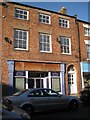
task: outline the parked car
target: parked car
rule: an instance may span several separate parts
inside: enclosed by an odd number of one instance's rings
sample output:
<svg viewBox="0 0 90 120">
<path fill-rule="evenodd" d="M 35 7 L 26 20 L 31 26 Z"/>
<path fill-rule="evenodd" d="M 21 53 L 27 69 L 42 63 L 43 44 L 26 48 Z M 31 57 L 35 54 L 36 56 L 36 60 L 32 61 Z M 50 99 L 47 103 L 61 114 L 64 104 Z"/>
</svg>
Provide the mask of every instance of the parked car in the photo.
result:
<svg viewBox="0 0 90 120">
<path fill-rule="evenodd" d="M 11 96 L 8 96 L 4 98 L 4 103 L 11 104 L 12 104 L 23 109 L 29 113 L 29 114 L 35 112 L 37 112 L 49 110 L 64 109 L 77 110 L 79 106 L 79 101 L 77 97 L 71 96 L 61 95 L 57 92 L 51 89 L 43 88 L 34 88 L 32 89 L 26 89 L 16 93 Z"/>
<path fill-rule="evenodd" d="M 81 90 L 80 93 L 80 100 L 85 104 L 90 104 L 90 86 L 87 86 Z"/>
<path fill-rule="evenodd" d="M 0 114 L 1 120 L 30 120 L 30 116 L 23 110 L 11 105 L 7 107 L 8 106 L 2 105 L 2 108 L 0 108 Z"/>
</svg>

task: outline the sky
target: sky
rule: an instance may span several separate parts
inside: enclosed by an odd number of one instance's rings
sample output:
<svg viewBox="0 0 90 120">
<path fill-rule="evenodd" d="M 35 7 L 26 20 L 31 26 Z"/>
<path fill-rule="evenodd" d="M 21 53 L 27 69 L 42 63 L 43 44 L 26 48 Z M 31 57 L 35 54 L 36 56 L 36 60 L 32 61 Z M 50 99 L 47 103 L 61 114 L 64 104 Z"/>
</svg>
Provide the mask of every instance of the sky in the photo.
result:
<svg viewBox="0 0 90 120">
<path fill-rule="evenodd" d="M 68 15 L 72 16 L 77 15 L 77 18 L 81 20 L 88 21 L 90 22 L 89 16 L 89 12 L 90 2 L 87 1 L 89 0 L 78 0 L 78 3 L 77 0 L 62 0 L 65 2 L 56 2 L 58 1 L 62 1 L 60 0 L 45 0 L 47 1 L 43 0 L 10 0 L 16 2 L 21 2 L 22 3 L 23 2 L 25 4 L 41 8 L 57 12 L 63 7 L 66 7 L 67 11 L 67 15 Z M 30 1 L 34 1 L 35 2 L 30 2 Z M 40 1 L 44 1 L 45 2 L 40 2 Z M 50 2 L 47 2 L 48 1 Z M 52 1 L 54 2 L 51 2 Z M 71 2 L 72 1 L 74 2 Z"/>
</svg>

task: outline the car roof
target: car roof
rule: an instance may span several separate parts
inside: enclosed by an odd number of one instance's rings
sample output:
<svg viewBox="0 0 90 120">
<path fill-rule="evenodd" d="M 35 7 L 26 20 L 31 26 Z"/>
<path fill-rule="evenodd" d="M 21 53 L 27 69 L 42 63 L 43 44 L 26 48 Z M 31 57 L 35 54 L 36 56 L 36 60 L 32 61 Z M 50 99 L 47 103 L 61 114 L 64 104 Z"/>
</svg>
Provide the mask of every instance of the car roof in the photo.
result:
<svg viewBox="0 0 90 120">
<path fill-rule="evenodd" d="M 51 90 L 48 88 L 29 88 L 31 89 L 26 89 L 31 91 L 36 90 Z"/>
</svg>

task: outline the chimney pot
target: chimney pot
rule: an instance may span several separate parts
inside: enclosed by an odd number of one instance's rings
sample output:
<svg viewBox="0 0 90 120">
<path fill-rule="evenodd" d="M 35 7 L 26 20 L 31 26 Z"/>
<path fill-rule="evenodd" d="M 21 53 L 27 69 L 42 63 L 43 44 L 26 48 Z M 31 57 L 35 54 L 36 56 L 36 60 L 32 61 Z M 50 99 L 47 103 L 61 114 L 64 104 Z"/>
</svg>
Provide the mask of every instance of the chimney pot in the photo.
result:
<svg viewBox="0 0 90 120">
<path fill-rule="evenodd" d="M 60 11 L 59 12 L 59 13 L 66 14 L 67 14 L 67 9 L 64 7 L 62 7 Z"/>
</svg>

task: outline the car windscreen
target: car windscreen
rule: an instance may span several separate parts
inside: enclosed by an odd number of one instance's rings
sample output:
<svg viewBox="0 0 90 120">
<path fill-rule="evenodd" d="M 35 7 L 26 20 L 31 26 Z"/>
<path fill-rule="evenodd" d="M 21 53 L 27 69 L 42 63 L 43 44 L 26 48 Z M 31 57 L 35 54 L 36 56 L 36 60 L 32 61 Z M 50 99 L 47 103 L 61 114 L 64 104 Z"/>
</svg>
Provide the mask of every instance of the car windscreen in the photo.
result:
<svg viewBox="0 0 90 120">
<path fill-rule="evenodd" d="M 26 89 L 21 91 L 20 91 L 13 94 L 13 96 L 18 96 L 26 92 L 28 90 Z"/>
</svg>

